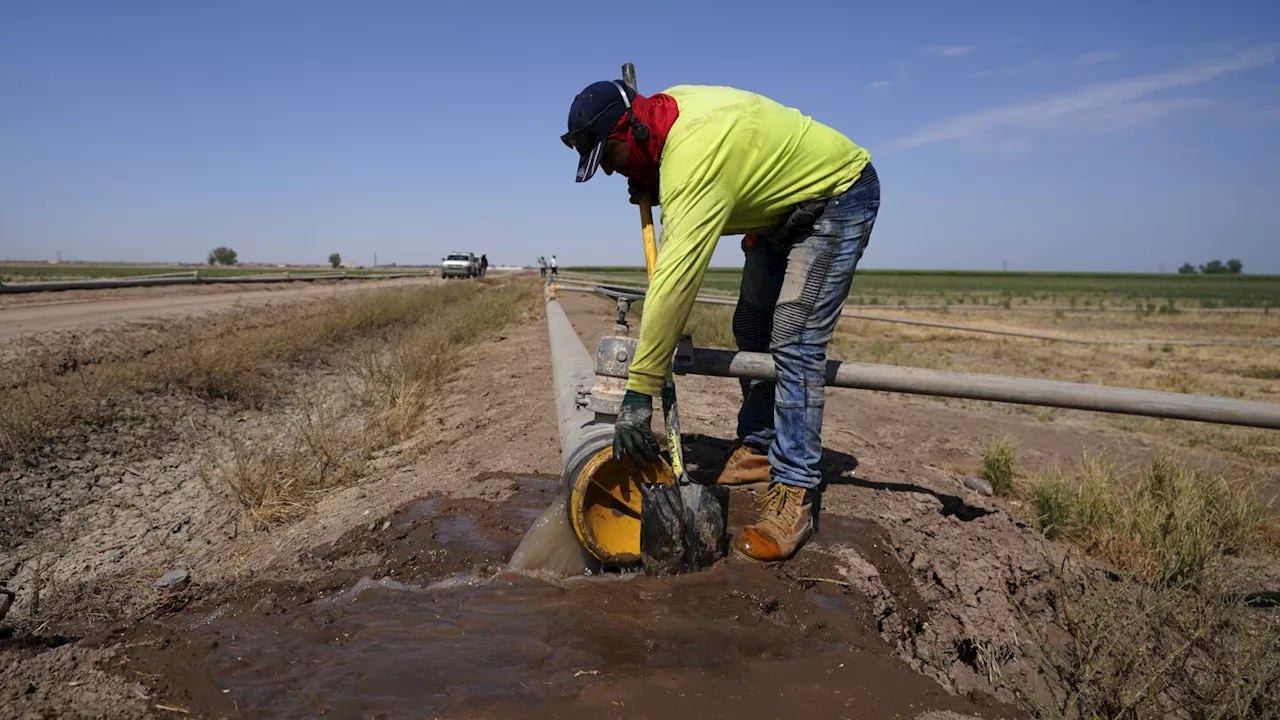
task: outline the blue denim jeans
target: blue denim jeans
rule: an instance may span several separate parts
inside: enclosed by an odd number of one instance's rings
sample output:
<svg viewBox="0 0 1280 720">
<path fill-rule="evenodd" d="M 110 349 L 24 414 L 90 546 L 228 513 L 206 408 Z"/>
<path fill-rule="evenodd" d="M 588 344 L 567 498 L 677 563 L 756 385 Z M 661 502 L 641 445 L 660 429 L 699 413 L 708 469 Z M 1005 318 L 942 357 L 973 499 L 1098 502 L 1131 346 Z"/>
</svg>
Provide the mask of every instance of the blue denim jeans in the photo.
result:
<svg viewBox="0 0 1280 720">
<path fill-rule="evenodd" d="M 869 241 L 880 202 L 880 185 L 874 169 L 869 163 L 858 180 L 847 192 L 829 199 L 812 229 L 784 247 L 763 236 L 744 240 L 745 263 L 739 300 L 734 315 L 733 328 L 739 351 L 771 352 L 777 368 L 777 381 L 742 380 L 743 402 L 738 418 L 737 437 L 745 444 L 768 451 L 774 481 L 811 489 L 822 483 L 818 465 L 822 455 L 821 433 L 823 417 L 827 348 L 850 290 L 854 270 Z"/>
</svg>

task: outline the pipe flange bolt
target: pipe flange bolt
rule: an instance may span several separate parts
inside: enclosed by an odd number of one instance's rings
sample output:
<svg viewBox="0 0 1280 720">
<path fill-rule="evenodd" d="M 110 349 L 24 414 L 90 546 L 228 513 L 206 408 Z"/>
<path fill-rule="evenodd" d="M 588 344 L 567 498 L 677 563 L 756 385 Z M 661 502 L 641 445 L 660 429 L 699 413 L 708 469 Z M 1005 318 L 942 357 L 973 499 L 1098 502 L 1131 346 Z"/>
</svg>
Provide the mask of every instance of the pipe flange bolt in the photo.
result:
<svg viewBox="0 0 1280 720">
<path fill-rule="evenodd" d="M 634 356 L 637 340 L 633 338 L 614 336 L 606 336 L 600 340 L 596 355 L 596 375 L 624 379 L 628 377 L 629 363 Z"/>
</svg>

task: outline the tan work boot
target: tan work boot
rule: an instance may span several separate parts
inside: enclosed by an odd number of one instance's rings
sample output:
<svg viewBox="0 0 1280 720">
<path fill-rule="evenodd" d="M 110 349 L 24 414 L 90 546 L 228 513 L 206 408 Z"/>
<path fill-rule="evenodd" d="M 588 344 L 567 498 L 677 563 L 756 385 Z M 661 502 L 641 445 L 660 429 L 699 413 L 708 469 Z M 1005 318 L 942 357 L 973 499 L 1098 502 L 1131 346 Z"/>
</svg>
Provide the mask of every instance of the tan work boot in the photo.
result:
<svg viewBox="0 0 1280 720">
<path fill-rule="evenodd" d="M 761 515 L 756 523 L 748 526 L 734 539 L 733 546 L 736 553 L 749 559 L 766 562 L 779 561 L 790 558 L 810 536 L 813 528 L 812 509 L 805 489 L 775 482 L 755 504 Z"/>
<path fill-rule="evenodd" d="M 716 485 L 723 486 L 738 486 L 750 484 L 768 482 L 770 478 L 770 467 L 767 453 L 740 443 L 735 443 L 734 448 L 716 481 Z"/>
</svg>

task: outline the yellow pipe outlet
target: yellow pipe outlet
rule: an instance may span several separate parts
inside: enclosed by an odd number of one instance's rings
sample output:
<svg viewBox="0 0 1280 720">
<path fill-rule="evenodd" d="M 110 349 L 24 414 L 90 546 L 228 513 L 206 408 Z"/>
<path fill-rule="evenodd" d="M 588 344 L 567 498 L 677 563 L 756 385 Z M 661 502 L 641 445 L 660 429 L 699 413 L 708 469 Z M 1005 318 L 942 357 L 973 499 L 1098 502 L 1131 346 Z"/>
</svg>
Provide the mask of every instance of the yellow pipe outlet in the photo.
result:
<svg viewBox="0 0 1280 720">
<path fill-rule="evenodd" d="M 572 482 L 570 497 L 570 516 L 573 529 L 580 543 L 597 559 L 605 564 L 618 567 L 629 567 L 640 564 L 641 483 L 674 484 L 675 478 L 669 463 L 660 459 L 657 466 L 648 465 L 642 470 L 629 460 L 613 461 L 611 447 L 605 447 L 592 456 Z"/>
</svg>

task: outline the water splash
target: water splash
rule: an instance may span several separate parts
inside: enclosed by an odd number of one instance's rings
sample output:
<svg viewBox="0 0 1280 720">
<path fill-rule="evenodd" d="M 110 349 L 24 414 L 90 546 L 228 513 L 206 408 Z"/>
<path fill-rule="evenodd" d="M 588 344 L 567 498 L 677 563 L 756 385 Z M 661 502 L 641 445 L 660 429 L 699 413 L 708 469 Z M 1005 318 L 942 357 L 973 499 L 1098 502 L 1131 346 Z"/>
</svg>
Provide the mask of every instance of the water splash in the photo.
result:
<svg viewBox="0 0 1280 720">
<path fill-rule="evenodd" d="M 513 554 L 506 569 L 513 571 L 528 572 L 542 571 L 562 576 L 578 576 L 599 573 L 600 563 L 584 549 L 573 530 L 569 515 L 567 492 L 562 492 L 533 524 Z"/>
</svg>

